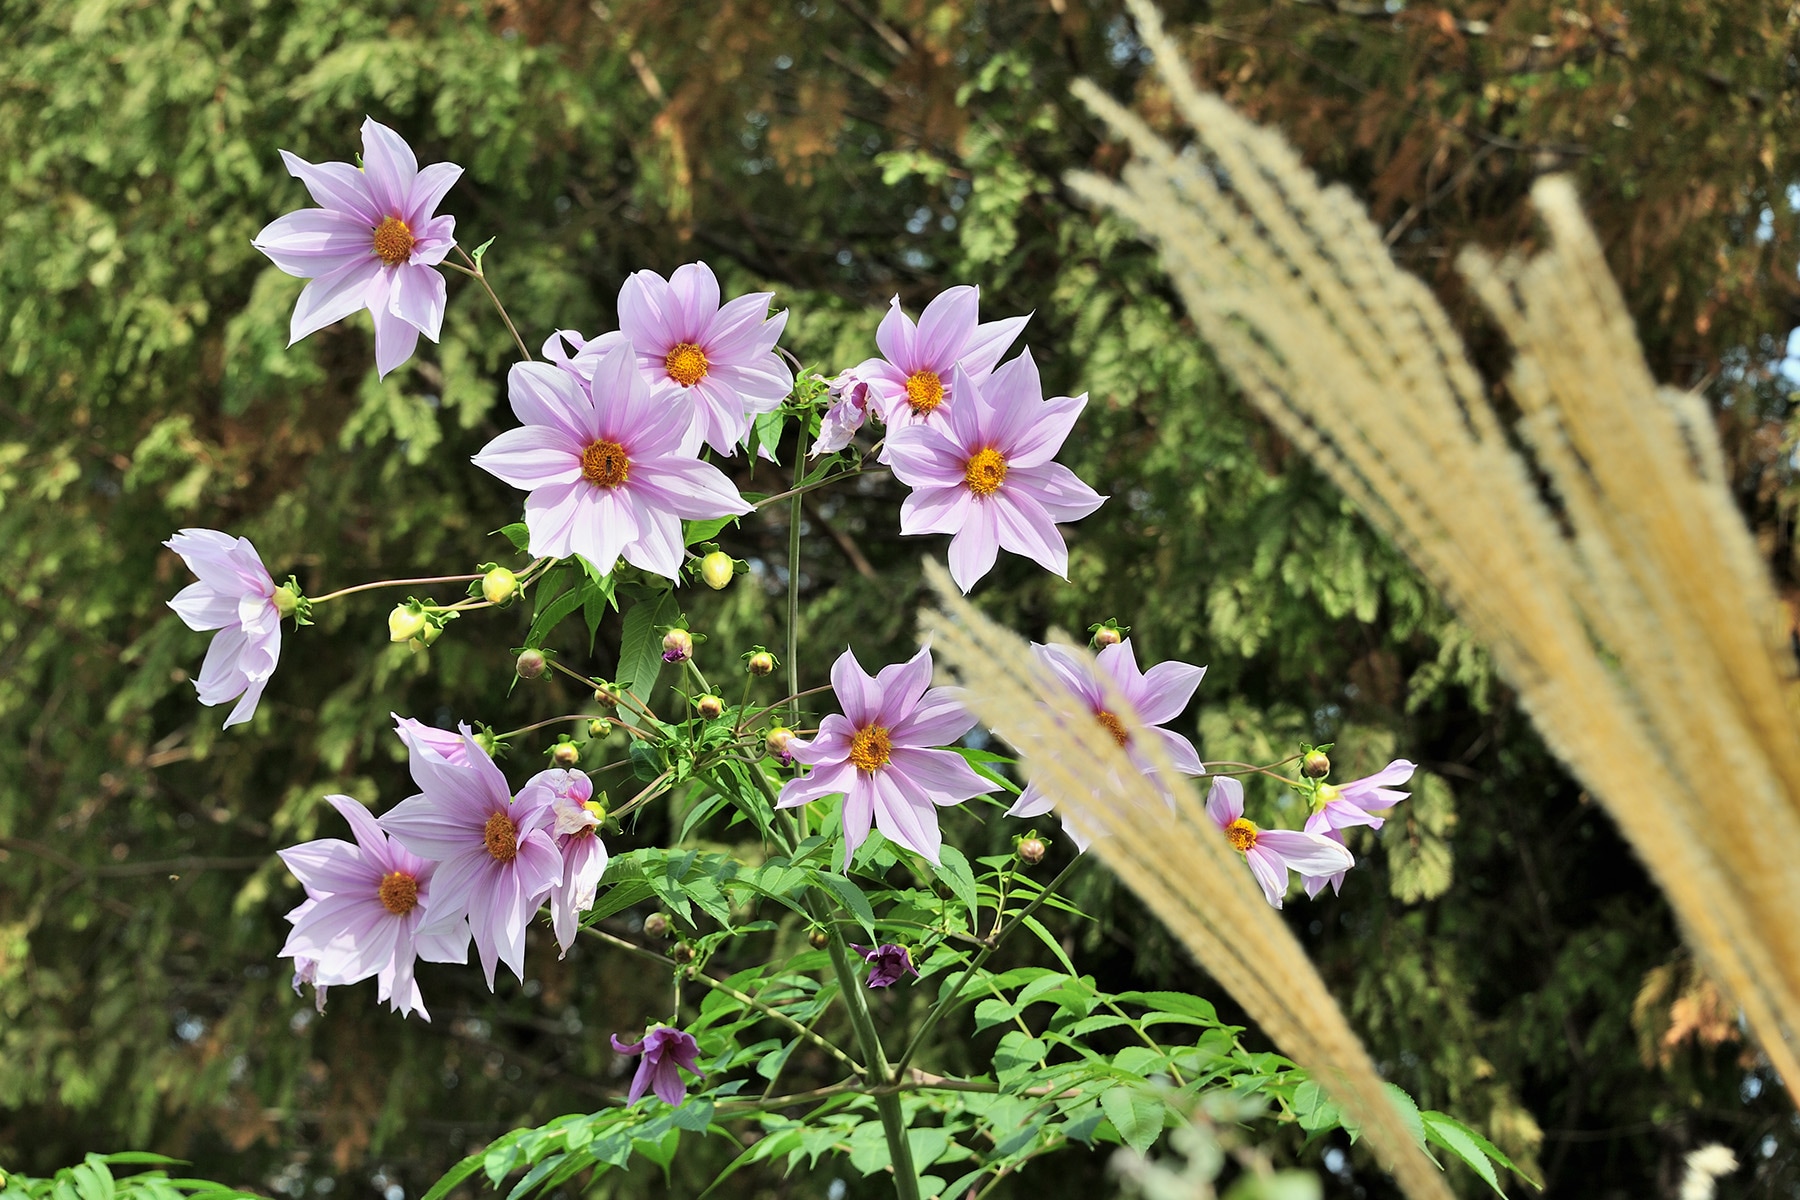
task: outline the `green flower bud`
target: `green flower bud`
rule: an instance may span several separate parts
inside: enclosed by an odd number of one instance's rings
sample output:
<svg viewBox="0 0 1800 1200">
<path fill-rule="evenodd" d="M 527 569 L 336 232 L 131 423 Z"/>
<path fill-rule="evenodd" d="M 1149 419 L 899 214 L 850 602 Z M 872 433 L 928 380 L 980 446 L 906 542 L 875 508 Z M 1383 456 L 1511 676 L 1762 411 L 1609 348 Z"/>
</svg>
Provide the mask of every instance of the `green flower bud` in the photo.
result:
<svg viewBox="0 0 1800 1200">
<path fill-rule="evenodd" d="M 518 593 L 518 579 L 512 571 L 503 567 L 494 567 L 483 576 L 481 582 L 483 596 L 490 604 L 499 605 L 507 603 Z"/>
<path fill-rule="evenodd" d="M 698 698 L 696 702 L 696 708 L 699 715 L 706 720 L 714 719 L 722 715 L 724 707 L 722 699 L 715 695 L 707 694 Z"/>
<path fill-rule="evenodd" d="M 397 643 L 407 642 L 416 638 L 422 633 L 429 623 L 424 613 L 415 606 L 404 603 L 393 608 L 388 618 L 388 625 L 391 641 Z"/>
<path fill-rule="evenodd" d="M 515 669 L 518 677 L 529 680 L 538 678 L 544 674 L 548 665 L 547 659 L 541 651 L 534 649 L 527 649 L 518 656 Z"/>
<path fill-rule="evenodd" d="M 1332 765 L 1329 758 L 1322 750 L 1313 750 L 1305 754 L 1302 763 L 1302 772 L 1307 778 L 1316 779 L 1322 778 L 1329 774 Z"/>
<path fill-rule="evenodd" d="M 829 946 L 830 940 L 828 932 L 821 928 L 815 928 L 810 933 L 808 939 L 810 945 L 816 949 L 824 949 Z"/>
<path fill-rule="evenodd" d="M 792 762 L 791 744 L 795 737 L 793 731 L 785 727 L 777 726 L 769 731 L 765 740 L 765 745 L 769 754 L 779 760 L 784 766 Z"/>
<path fill-rule="evenodd" d="M 428 647 L 434 643 L 444 631 L 442 626 L 428 620 L 416 639 L 416 644 Z"/>
<path fill-rule="evenodd" d="M 747 669 L 753 676 L 768 676 L 774 671 L 777 664 L 774 656 L 767 651 L 760 651 L 750 655 L 747 660 Z"/>
<path fill-rule="evenodd" d="M 579 762 L 580 756 L 577 746 L 570 742 L 559 742 L 551 749 L 551 759 L 556 767 L 564 769 L 572 768 Z"/>
<path fill-rule="evenodd" d="M 620 694 L 617 688 L 609 684 L 603 684 L 595 689 L 594 698 L 596 704 L 607 709 L 616 709 L 620 701 Z"/>
<path fill-rule="evenodd" d="M 597 739 L 609 736 L 613 728 L 612 722 L 605 719 L 595 718 L 588 721 L 588 732 L 590 737 Z"/>
<path fill-rule="evenodd" d="M 650 914 L 644 919 L 643 930 L 647 937 L 667 937 L 671 927 L 668 915 L 660 912 L 655 912 Z"/>
<path fill-rule="evenodd" d="M 731 582 L 735 573 L 735 563 L 731 556 L 721 551 L 712 551 L 701 558 L 700 571 L 701 577 L 707 585 L 715 590 L 722 590 Z"/>
<path fill-rule="evenodd" d="M 1095 632 L 1094 639 L 1095 644 L 1100 647 L 1105 647 L 1118 644 L 1122 639 L 1121 635 L 1117 629 L 1109 626 L 1103 626 Z"/>
</svg>

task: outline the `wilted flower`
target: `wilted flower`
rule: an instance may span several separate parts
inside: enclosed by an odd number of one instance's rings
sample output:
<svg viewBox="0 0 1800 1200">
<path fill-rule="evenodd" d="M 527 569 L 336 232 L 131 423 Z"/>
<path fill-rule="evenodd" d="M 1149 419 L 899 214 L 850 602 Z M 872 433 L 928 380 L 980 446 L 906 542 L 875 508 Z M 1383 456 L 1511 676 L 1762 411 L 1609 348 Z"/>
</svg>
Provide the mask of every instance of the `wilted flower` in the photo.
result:
<svg viewBox="0 0 1800 1200">
<path fill-rule="evenodd" d="M 1091 515 L 1105 499 L 1054 459 L 1086 402 L 1086 397 L 1043 399 L 1037 370 L 1028 350 L 998 370 L 979 387 L 959 366 L 952 373 L 961 398 L 942 421 L 889 428 L 886 457 L 896 477 L 914 489 L 901 506 L 901 532 L 905 535 L 954 533 L 949 551 L 949 572 L 965 593 L 992 568 L 1001 547 L 1035 561 L 1057 575 L 1067 577 L 1067 549 L 1057 524 Z"/>
<path fill-rule="evenodd" d="M 820 433 L 811 451 L 812 456 L 837 452 L 847 446 L 870 415 L 869 408 L 873 396 L 870 384 L 852 370 L 844 372 L 830 383 L 830 390 L 835 400 L 822 419 Z"/>
<path fill-rule="evenodd" d="M 680 1105 L 686 1097 L 686 1086 L 677 1069 L 684 1069 L 698 1078 L 702 1077 L 697 1067 L 699 1049 L 696 1041 L 690 1034 L 669 1026 L 656 1026 L 649 1030 L 642 1041 L 634 1045 L 622 1042 L 617 1035 L 612 1035 L 611 1044 L 615 1052 L 626 1055 L 643 1055 L 628 1091 L 627 1104 L 634 1104 L 648 1091 L 652 1091 L 671 1107 Z"/>
<path fill-rule="evenodd" d="M 683 559 L 682 519 L 708 519 L 752 511 L 723 472 L 682 449 L 692 404 L 681 392 L 657 396 L 636 366 L 631 348 L 623 344 L 602 357 L 588 386 L 566 371 L 544 363 L 517 363 L 509 373 L 509 398 L 523 426 L 500 434 L 474 458 L 474 463 L 516 487 L 529 490 L 524 517 L 530 532 L 529 553 L 563 558 L 578 553 L 602 573 L 610 572 L 621 555 L 635 566 L 675 580 Z"/>
<path fill-rule="evenodd" d="M 1415 764 L 1403 759 L 1393 761 L 1374 775 L 1338 785 L 1321 785 L 1317 794 L 1317 810 L 1310 815 L 1304 826 L 1306 831 L 1323 835 L 1340 844 L 1344 841 L 1342 830 L 1360 825 L 1380 830 L 1386 817 L 1375 815 L 1408 798 L 1409 793 L 1396 790 L 1391 786 L 1407 782 L 1416 769 Z M 1302 881 L 1309 897 L 1315 897 L 1328 882 L 1336 893 L 1340 890 L 1344 875 L 1342 870 L 1325 875 L 1304 875 Z"/>
<path fill-rule="evenodd" d="M 852 943 L 850 949 L 861 956 L 870 967 L 866 986 L 871 989 L 889 987 L 910 975 L 917 978 L 918 974 L 912 963 L 908 949 L 900 944 L 885 943 L 872 948 Z"/>
<path fill-rule="evenodd" d="M 563 874 L 549 895 L 553 929 L 561 952 L 566 955 L 577 934 L 579 914 L 593 908 L 599 883 L 610 857 L 599 835 L 600 815 L 592 801 L 593 787 L 591 779 L 583 772 L 555 769 L 543 771 L 527 782 L 520 798 L 537 789 L 548 793 L 553 817 L 550 831 L 563 863 Z"/>
<path fill-rule="evenodd" d="M 195 631 L 217 630 L 195 682 L 201 704 L 212 706 L 239 699 L 223 725 L 227 728 L 251 718 L 278 663 L 281 641 L 280 616 L 275 599 L 276 587 L 250 541 L 208 529 L 183 529 L 163 545 L 177 553 L 199 581 L 185 587 L 167 604 Z"/>
<path fill-rule="evenodd" d="M 1281 909 L 1290 869 L 1305 875 L 1331 875 L 1354 866 L 1354 858 L 1345 847 L 1319 834 L 1286 830 L 1263 830 L 1243 816 L 1243 790 L 1240 781 L 1223 775 L 1214 779 L 1207 800 L 1207 812 L 1237 850 L 1244 854 L 1270 905 Z"/>
<path fill-rule="evenodd" d="M 308 900 L 288 915 L 294 926 L 280 955 L 295 958 L 296 982 L 312 982 L 322 1012 L 324 986 L 355 983 L 372 975 L 382 976 L 382 998 L 404 1015 L 416 1011 L 429 1020 L 413 974 L 415 960 L 466 963 L 470 932 L 464 920 L 439 921 L 431 903 L 432 880 L 438 864 L 419 858 L 391 840 L 362 804 L 348 796 L 334 795 L 326 798 L 349 823 L 356 843 L 324 838 L 280 851 L 280 857 L 307 890 Z"/>
<path fill-rule="evenodd" d="M 421 170 L 410 147 L 396 132 L 370 118 L 363 125 L 362 169 L 343 162 L 312 164 L 284 150 L 280 153 L 291 174 L 302 180 L 319 208 L 303 209 L 275 219 L 252 242 L 285 273 L 312 280 L 301 293 L 291 320 L 290 343 L 366 307 L 374 318 L 376 362 L 383 377 L 412 355 L 420 331 L 438 341 L 446 299 L 446 284 L 436 267 L 454 246 L 454 217 L 434 215 L 438 204 L 463 171 L 459 165 L 438 162 Z"/>
<path fill-rule="evenodd" d="M 901 309 L 896 295 L 875 336 L 883 357 L 867 359 L 848 373 L 868 384 L 881 416 L 891 429 L 917 422 L 942 423 L 946 413 L 953 410 L 962 386 L 954 381 L 953 372 L 958 367 L 976 384 L 983 382 L 1029 320 L 1029 315 L 978 324 L 979 288 L 964 285 L 947 289 L 926 306 L 916 327 Z"/>
<path fill-rule="evenodd" d="M 885 837 L 938 863 L 941 838 L 935 809 L 997 790 L 997 786 L 977 775 L 961 755 L 939 748 L 965 735 L 975 724 L 955 688 L 929 688 L 932 670 L 929 649 L 921 649 L 910 661 L 885 667 L 871 679 L 848 649 L 835 661 L 830 678 L 844 714 L 826 716 L 815 739 L 792 738 L 787 747 L 794 759 L 814 769 L 782 787 L 777 807 L 790 808 L 840 792 L 845 797 L 842 816 L 846 869 L 874 823 Z"/>
<path fill-rule="evenodd" d="M 492 990 L 497 961 L 504 961 L 522 981 L 525 928 L 542 902 L 563 877 L 563 861 L 552 840 L 551 796 L 546 789 L 529 790 L 514 801 L 499 767 L 477 746 L 467 726 L 463 726 L 465 762 L 457 765 L 432 751 L 413 748 L 408 765 L 422 793 L 404 800 L 380 819 L 380 826 L 410 851 L 437 862 L 432 926 L 467 916 L 488 984 Z"/>
<path fill-rule="evenodd" d="M 1068 647 L 1032 644 L 1035 659 L 1058 684 L 1084 702 L 1096 720 L 1119 744 L 1139 770 L 1156 782 L 1156 768 L 1140 746 L 1134 743 L 1119 717 L 1107 709 L 1108 699 L 1096 672 L 1103 673 L 1112 690 L 1125 700 L 1161 746 L 1172 766 L 1183 775 L 1196 776 L 1206 774 L 1195 748 L 1187 738 L 1172 731 L 1156 727 L 1173 720 L 1186 709 L 1207 668 L 1171 661 L 1156 664 L 1148 671 L 1140 671 L 1131 642 L 1128 638 L 1104 647 L 1092 660 Z M 1050 812 L 1055 804 L 1032 780 L 1006 815 L 1018 817 L 1036 817 Z M 1065 819 L 1062 824 L 1079 850 L 1085 851 L 1092 839 Z"/>
<path fill-rule="evenodd" d="M 294 957 L 294 968 L 291 985 L 296 996 L 303 996 L 302 986 L 313 986 L 315 1009 L 320 1015 L 325 1012 L 329 985 L 317 982 L 317 960 L 303 955 Z M 287 916 L 289 920 L 294 921 L 317 904 L 316 900 L 309 899 Z"/>
</svg>

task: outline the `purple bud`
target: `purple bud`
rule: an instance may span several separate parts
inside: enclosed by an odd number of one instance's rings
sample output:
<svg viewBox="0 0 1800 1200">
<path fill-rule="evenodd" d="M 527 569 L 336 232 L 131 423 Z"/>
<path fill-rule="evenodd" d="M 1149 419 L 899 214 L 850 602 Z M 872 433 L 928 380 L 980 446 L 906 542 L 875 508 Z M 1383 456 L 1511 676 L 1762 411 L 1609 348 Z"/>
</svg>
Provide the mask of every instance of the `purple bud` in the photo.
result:
<svg viewBox="0 0 1800 1200">
<path fill-rule="evenodd" d="M 663 640 L 663 660 L 668 663 L 676 663 L 690 660 L 693 655 L 693 640 L 688 631 L 677 628 L 669 631 Z"/>
</svg>

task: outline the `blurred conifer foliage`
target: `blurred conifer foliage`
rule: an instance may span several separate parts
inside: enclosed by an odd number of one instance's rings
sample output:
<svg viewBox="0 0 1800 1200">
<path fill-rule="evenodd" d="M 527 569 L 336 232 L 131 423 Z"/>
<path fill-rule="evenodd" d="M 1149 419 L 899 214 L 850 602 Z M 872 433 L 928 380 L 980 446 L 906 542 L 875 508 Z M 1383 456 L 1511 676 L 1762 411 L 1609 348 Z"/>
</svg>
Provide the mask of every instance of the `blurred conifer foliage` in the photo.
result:
<svg viewBox="0 0 1800 1200">
<path fill-rule="evenodd" d="M 297 635 L 253 724 L 223 735 L 190 686 L 204 646 L 163 605 L 186 579 L 159 542 L 184 524 L 242 533 L 311 591 L 498 558 L 516 498 L 466 462 L 495 431 L 510 342 L 476 290 L 453 283 L 442 345 L 378 382 L 366 316 L 285 347 L 294 281 L 250 248 L 262 224 L 304 200 L 275 153 L 345 159 L 366 113 L 470 171 L 445 202 L 468 245 L 496 236 L 486 266 L 531 342 L 560 326 L 599 331 L 625 272 L 707 257 L 735 291 L 768 285 L 794 313 L 789 343 L 827 372 L 863 358 L 890 295 L 916 307 L 947 283 L 980 283 L 986 317 L 1033 310 L 1029 338 L 1051 388 L 1093 396 L 1069 462 L 1113 501 L 1071 534 L 1071 584 L 1005 562 L 979 601 L 1027 634 L 1120 616 L 1148 654 L 1211 664 L 1186 727 L 1210 759 L 1273 760 L 1305 740 L 1340 742 L 1346 778 L 1403 753 L 1426 768 L 1405 818 L 1355 847 L 1371 865 L 1340 898 L 1290 911 L 1386 1071 L 1424 1103 L 1481 1119 L 1494 1142 L 1544 1170 L 1553 1195 L 1650 1195 L 1694 1144 L 1725 1140 L 1769 1195 L 1800 1177 L 1787 1104 L 1680 951 L 1666 911 L 1607 823 L 1550 762 L 1470 641 L 1408 567 L 1225 385 L 1144 246 L 1072 202 L 1061 173 L 1121 161 L 1066 93 L 1079 74 L 1162 114 L 1128 24 L 1111 4 L 1073 0 L 727 0 L 699 7 L 628 0 L 446 4 L 331 0 L 5 0 L 0 5 L 0 964 L 0 1163 L 44 1174 L 90 1150 L 149 1147 L 194 1158 L 206 1174 L 266 1191 L 422 1189 L 453 1160 L 512 1125 L 599 1106 L 623 1084 L 603 1036 L 663 1010 L 666 986 L 585 945 L 563 960 L 536 948 L 531 983 L 488 997 L 466 972 L 424 970 L 430 1025 L 378 1012 L 371 986 L 335 992 L 325 1018 L 294 997 L 274 958 L 298 894 L 272 850 L 335 829 L 318 798 L 342 790 L 384 808 L 411 792 L 388 712 L 516 727 L 582 701 L 550 678 L 506 693 L 524 611 L 460 622 L 423 654 L 387 643 L 384 600 L 333 605 Z M 1457 5 L 1232 1 L 1170 7 L 1203 80 L 1307 149 L 1312 165 L 1364 195 L 1401 257 L 1466 314 L 1448 264 L 1462 243 L 1531 240 L 1525 188 L 1543 170 L 1575 171 L 1659 371 L 1714 398 L 1746 509 L 1791 595 L 1790 385 L 1771 368 L 1795 319 L 1794 16 L 1775 4 L 1494 2 Z M 875 662 L 910 642 L 925 544 L 897 539 L 893 481 L 870 477 L 807 508 L 802 574 L 808 672 L 849 642 Z M 1100 974 L 1206 988 L 1149 918 L 1096 872 L 1079 897 L 1098 918 L 1058 929 Z M 773 520 L 724 536 L 753 574 L 689 601 L 692 621 L 730 655 L 778 630 L 787 535 Z M 1100 1180 L 1098 1159 L 1017 1186 L 1072 1196 Z M 673 1165 L 677 1187 L 696 1193 L 722 1164 L 696 1155 Z M 596 643 L 558 648 L 607 673 L 617 617 Z M 774 493 L 785 470 L 737 462 L 740 485 Z M 961 837 L 1006 844 L 1013 822 L 969 819 Z M 1352 1153 L 1331 1188 L 1384 1186 Z M 666 845 L 675 828 L 650 817 L 623 836 Z M 525 737 L 511 752 L 526 767 L 550 744 Z M 826 1181 L 755 1184 L 823 1195 Z"/>
</svg>

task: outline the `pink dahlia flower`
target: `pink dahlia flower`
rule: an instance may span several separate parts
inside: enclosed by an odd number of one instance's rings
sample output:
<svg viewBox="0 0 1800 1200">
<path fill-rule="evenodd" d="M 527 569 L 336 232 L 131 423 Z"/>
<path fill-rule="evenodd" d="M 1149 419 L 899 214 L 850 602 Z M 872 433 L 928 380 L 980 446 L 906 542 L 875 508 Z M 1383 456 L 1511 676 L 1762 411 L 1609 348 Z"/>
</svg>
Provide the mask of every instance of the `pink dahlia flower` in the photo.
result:
<svg viewBox="0 0 1800 1200">
<path fill-rule="evenodd" d="M 811 456 L 834 453 L 848 446 L 869 415 L 873 396 L 871 385 L 852 371 L 846 371 L 831 382 L 830 389 L 835 400 L 822 419 L 820 434 L 811 451 Z"/>
<path fill-rule="evenodd" d="M 412 150 L 397 133 L 372 119 L 364 120 L 362 169 L 343 162 L 312 164 L 284 150 L 281 155 L 291 174 L 302 181 L 319 207 L 290 212 L 266 226 L 252 243 L 286 273 L 311 280 L 302 292 L 291 319 L 290 343 L 366 307 L 374 319 L 376 362 L 383 377 L 412 356 L 420 332 L 437 342 L 446 301 L 446 281 L 436 268 L 454 245 L 454 217 L 435 215 L 436 207 L 464 170 L 455 164 L 439 163 L 420 169 Z"/>
<path fill-rule="evenodd" d="M 976 723 L 961 701 L 959 689 L 930 686 L 932 664 L 929 649 L 922 649 L 910 661 L 885 667 L 871 679 L 848 649 L 835 661 L 830 678 L 843 713 L 826 716 L 815 739 L 790 741 L 789 752 L 812 771 L 783 785 L 776 807 L 791 808 L 834 794 L 843 794 L 844 863 L 846 870 L 873 823 L 885 837 L 938 863 L 941 838 L 935 807 L 952 805 L 998 789 L 975 772 L 961 755 L 939 748 L 965 735 Z"/>
<path fill-rule="evenodd" d="M 382 998 L 404 1016 L 415 1011 L 429 1021 L 414 975 L 415 960 L 466 963 L 470 936 L 466 921 L 437 922 L 430 902 L 435 865 L 394 844 L 362 804 L 348 796 L 333 795 L 326 798 L 349 823 L 356 844 L 322 838 L 278 853 L 305 888 L 309 899 L 288 915 L 294 926 L 280 955 L 295 959 L 296 980 L 313 983 L 322 1012 L 325 987 L 354 983 L 379 974 Z"/>
<path fill-rule="evenodd" d="M 1415 764 L 1403 759 L 1393 761 L 1375 775 L 1337 785 L 1321 785 L 1317 795 L 1317 809 L 1309 817 L 1304 827 L 1309 832 L 1321 834 L 1342 845 L 1342 830 L 1360 825 L 1380 830 L 1386 817 L 1375 815 L 1408 798 L 1409 794 L 1389 786 L 1406 783 L 1416 770 Z M 1309 897 L 1315 897 L 1328 882 L 1336 893 L 1340 890 L 1345 873 L 1338 871 L 1331 874 L 1304 876 L 1302 881 Z"/>
<path fill-rule="evenodd" d="M 563 877 L 563 863 L 549 832 L 554 817 L 547 789 L 528 790 L 515 801 L 498 766 L 480 749 L 464 726 L 466 765 L 453 764 L 431 751 L 416 749 L 409 755 L 410 770 L 422 793 L 402 801 L 380 819 L 380 826 L 406 849 L 437 862 L 432 919 L 433 928 L 467 917 L 488 983 L 493 990 L 497 961 L 504 961 L 522 981 L 525 930 L 538 907 Z"/>
<path fill-rule="evenodd" d="M 1105 499 L 1054 459 L 1086 402 L 1086 397 L 1043 399 L 1038 372 L 1027 350 L 978 385 L 959 367 L 952 372 L 961 397 L 942 422 L 889 427 L 886 457 L 896 477 L 914 489 L 901 508 L 901 533 L 907 535 L 950 533 L 949 567 L 953 578 L 965 593 L 992 568 L 1000 547 L 1033 560 L 1059 576 L 1067 577 L 1067 548 L 1056 524 L 1083 518 L 1097 509 Z"/>
<path fill-rule="evenodd" d="M 1207 812 L 1237 850 L 1244 854 L 1270 905 L 1281 909 L 1290 869 L 1305 875 L 1330 875 L 1352 867 L 1355 859 L 1345 847 L 1318 833 L 1284 830 L 1263 830 L 1243 816 L 1243 788 L 1237 779 L 1221 776 L 1214 779 L 1207 800 Z"/>
<path fill-rule="evenodd" d="M 579 914 L 592 908 L 609 856 L 599 834 L 600 817 L 592 801 L 593 783 L 585 773 L 553 768 L 535 775 L 521 792 L 521 798 L 535 789 L 549 794 L 553 818 L 550 832 L 563 861 L 563 872 L 549 897 L 554 932 L 561 952 L 566 955 L 576 936 Z"/>
<path fill-rule="evenodd" d="M 1129 637 L 1103 649 L 1091 660 L 1069 647 L 1034 644 L 1032 649 L 1037 662 L 1061 687 L 1084 702 L 1096 720 L 1116 740 L 1139 770 L 1156 782 L 1156 769 L 1119 718 L 1109 708 L 1098 674 L 1104 674 L 1112 689 L 1129 704 L 1179 773 L 1193 777 L 1206 774 L 1195 747 L 1185 736 L 1157 727 L 1173 720 L 1186 709 L 1207 668 L 1174 661 L 1159 663 L 1146 672 L 1139 669 Z M 1049 814 L 1055 803 L 1034 782 L 1030 782 L 1006 815 L 1029 818 Z M 1086 851 L 1091 837 L 1064 819 L 1063 826 L 1079 850 Z"/>
<path fill-rule="evenodd" d="M 959 367 L 975 384 L 984 381 L 1029 320 L 1029 315 L 978 324 L 979 288 L 967 285 L 948 288 L 926 306 L 916 327 L 903 311 L 896 295 L 875 336 L 883 357 L 867 359 L 852 370 L 857 378 L 867 381 L 882 420 L 892 428 L 915 423 L 941 424 L 961 393 L 952 373 Z"/>
<path fill-rule="evenodd" d="M 677 1067 L 701 1078 L 697 1065 L 699 1051 L 697 1042 L 689 1033 L 667 1026 L 656 1026 L 649 1030 L 642 1041 L 634 1045 L 623 1042 L 616 1034 L 611 1037 L 612 1048 L 618 1053 L 630 1056 L 643 1055 L 628 1091 L 627 1105 L 634 1104 L 650 1090 L 671 1107 L 680 1105 L 686 1098 L 686 1087 Z"/>
<path fill-rule="evenodd" d="M 621 555 L 633 565 L 673 580 L 678 575 L 684 550 L 681 519 L 708 519 L 752 511 L 722 471 L 682 449 L 692 404 L 682 393 L 656 395 L 637 368 L 631 348 L 621 344 L 599 360 L 589 386 L 563 369 L 544 363 L 517 363 L 509 374 L 509 398 L 523 426 L 500 434 L 474 458 L 474 463 L 512 485 L 530 491 L 524 508 L 531 554 L 565 558 L 578 553 L 602 573 L 610 572 Z"/>
<path fill-rule="evenodd" d="M 429 753 L 453 766 L 468 766 L 467 745 L 462 734 L 426 725 L 417 719 L 390 713 L 396 724 L 396 734 L 412 753 Z"/>
<path fill-rule="evenodd" d="M 275 599 L 276 587 L 250 540 L 207 529 L 183 529 L 163 545 L 176 552 L 198 578 L 167 603 L 192 630 L 217 630 L 195 682 L 201 704 L 216 706 L 234 698 L 239 700 L 223 724 L 227 728 L 251 718 L 277 665 L 281 643 L 280 616 Z"/>
</svg>

